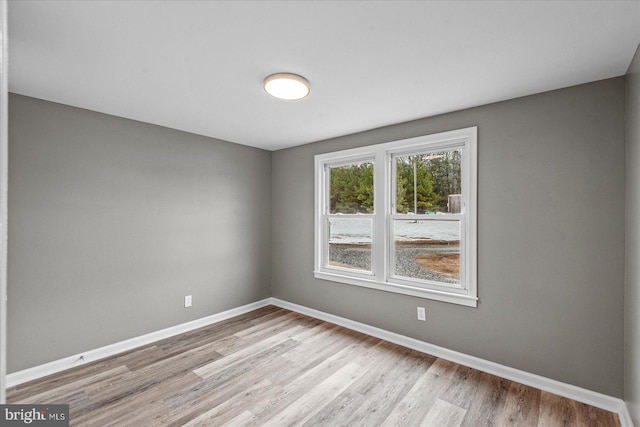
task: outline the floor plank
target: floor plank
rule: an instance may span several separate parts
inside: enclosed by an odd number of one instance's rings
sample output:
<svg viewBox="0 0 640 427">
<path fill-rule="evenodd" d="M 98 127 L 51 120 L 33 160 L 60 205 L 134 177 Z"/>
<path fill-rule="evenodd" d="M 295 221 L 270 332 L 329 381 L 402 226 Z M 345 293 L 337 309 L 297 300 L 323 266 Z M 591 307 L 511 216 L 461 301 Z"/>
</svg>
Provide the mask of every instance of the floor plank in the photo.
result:
<svg viewBox="0 0 640 427">
<path fill-rule="evenodd" d="M 526 426 L 537 425 L 539 417 L 540 407 L 540 390 L 518 383 L 512 382 L 509 389 L 499 425 L 508 426 Z"/>
<path fill-rule="evenodd" d="M 503 411 L 510 384 L 508 380 L 483 372 L 475 394 L 471 400 L 469 408 L 463 421 L 462 425 L 466 427 L 486 427 L 498 425 L 498 419 Z"/>
<path fill-rule="evenodd" d="M 446 392 L 459 366 L 452 362 L 442 359 L 437 359 L 422 376 L 415 383 L 382 424 L 383 427 L 400 426 L 413 426 L 420 425 L 422 421 L 427 415 L 438 398 Z"/>
<path fill-rule="evenodd" d="M 71 426 L 229 426 L 386 426 L 467 426 L 585 426 L 612 427 L 620 425 L 616 414 L 529 387 L 284 309 L 269 306 L 211 325 L 11 388 L 7 392 L 8 403 L 69 403 Z"/>
<path fill-rule="evenodd" d="M 466 413 L 466 410 L 440 399 L 437 400 L 421 424 L 421 426 L 428 427 L 436 426 L 449 427 L 460 427 Z"/>
</svg>

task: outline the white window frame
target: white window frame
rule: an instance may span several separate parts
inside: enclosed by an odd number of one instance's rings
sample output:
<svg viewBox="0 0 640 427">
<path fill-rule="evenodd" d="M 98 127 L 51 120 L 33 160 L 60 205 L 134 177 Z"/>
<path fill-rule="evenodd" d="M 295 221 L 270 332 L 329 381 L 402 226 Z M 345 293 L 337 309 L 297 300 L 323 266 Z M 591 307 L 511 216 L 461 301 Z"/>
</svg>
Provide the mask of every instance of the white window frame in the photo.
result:
<svg viewBox="0 0 640 427">
<path fill-rule="evenodd" d="M 320 279 L 463 305 L 477 308 L 478 295 L 477 290 L 477 126 L 462 129 L 325 154 L 315 155 L 315 230 L 314 277 Z M 371 160 L 374 165 L 374 214 L 339 215 L 345 217 L 372 218 L 372 236 L 371 273 L 328 265 L 328 218 L 334 216 L 329 213 L 329 183 L 328 168 Z M 462 149 L 461 177 L 462 183 L 462 212 L 458 214 L 434 215 L 414 215 L 396 214 L 395 207 L 394 156 L 400 156 L 435 151 L 441 151 L 455 148 Z M 394 249 L 393 230 L 393 219 L 414 219 L 459 221 L 461 225 L 460 251 L 461 275 L 460 285 L 445 285 L 440 282 L 418 281 L 391 275 Z"/>
</svg>

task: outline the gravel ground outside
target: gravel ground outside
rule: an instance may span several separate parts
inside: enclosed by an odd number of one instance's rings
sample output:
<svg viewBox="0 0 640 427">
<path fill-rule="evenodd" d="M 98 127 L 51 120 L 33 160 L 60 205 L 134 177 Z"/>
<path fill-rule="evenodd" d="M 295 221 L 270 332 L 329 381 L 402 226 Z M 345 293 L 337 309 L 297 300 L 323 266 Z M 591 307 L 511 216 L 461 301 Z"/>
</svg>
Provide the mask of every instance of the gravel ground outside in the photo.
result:
<svg viewBox="0 0 640 427">
<path fill-rule="evenodd" d="M 396 275 L 426 280 L 437 281 L 447 283 L 459 283 L 459 281 L 450 277 L 426 269 L 416 263 L 415 259 L 419 254 L 442 253 L 451 253 L 455 252 L 460 248 L 457 246 L 435 245 L 414 245 L 405 243 L 396 247 Z M 371 253 L 369 245 L 354 245 L 343 244 L 339 245 L 330 245 L 329 256 L 330 262 L 363 270 L 370 270 L 371 266 Z"/>
</svg>

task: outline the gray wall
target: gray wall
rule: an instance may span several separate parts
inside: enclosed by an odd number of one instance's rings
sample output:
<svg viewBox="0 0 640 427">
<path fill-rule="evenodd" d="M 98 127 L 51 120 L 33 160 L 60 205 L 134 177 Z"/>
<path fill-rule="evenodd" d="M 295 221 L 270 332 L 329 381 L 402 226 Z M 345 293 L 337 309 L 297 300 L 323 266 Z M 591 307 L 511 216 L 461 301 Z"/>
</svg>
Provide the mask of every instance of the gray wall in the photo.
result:
<svg viewBox="0 0 640 427">
<path fill-rule="evenodd" d="M 271 153 L 160 127 L 16 95 L 10 98 L 9 361 L 9 373 L 215 313 L 271 295 L 506 365 L 618 397 L 623 397 L 624 188 L 625 140 L 625 79 L 616 78 L 388 127 Z M 471 308 L 313 279 L 313 154 L 479 125 L 479 308 Z M 638 262 L 640 160 L 638 136 L 638 56 L 628 77 L 629 112 L 636 119 L 627 122 L 627 322 L 626 377 L 638 378 L 639 308 L 630 304 L 640 293 Z M 626 397 L 637 417 L 639 383 L 626 381 Z M 427 323 L 415 320 L 415 306 L 427 306 Z M 185 294 L 194 294 L 194 308 L 182 308 Z"/>
<path fill-rule="evenodd" d="M 625 80 L 621 77 L 480 107 L 275 152 L 273 156 L 273 228 L 272 292 L 273 296 L 557 380 L 618 397 L 623 395 L 624 195 L 624 130 Z M 313 279 L 313 158 L 316 154 L 460 128 L 477 125 L 479 158 L 478 268 L 479 308 L 471 308 Z M 427 323 L 416 321 L 416 306 L 426 306 Z"/>
<path fill-rule="evenodd" d="M 626 188 L 626 236 L 625 269 L 625 382 L 625 399 L 635 424 L 640 426 L 640 48 L 639 46 L 626 77 L 627 92 L 626 105 Z"/>
<path fill-rule="evenodd" d="M 271 219 L 271 156 L 269 152 L 18 95 L 10 95 L 9 251 L 8 368 L 9 373 L 247 304 L 269 296 Z M 193 308 L 183 309 L 183 296 L 193 294 Z"/>
</svg>

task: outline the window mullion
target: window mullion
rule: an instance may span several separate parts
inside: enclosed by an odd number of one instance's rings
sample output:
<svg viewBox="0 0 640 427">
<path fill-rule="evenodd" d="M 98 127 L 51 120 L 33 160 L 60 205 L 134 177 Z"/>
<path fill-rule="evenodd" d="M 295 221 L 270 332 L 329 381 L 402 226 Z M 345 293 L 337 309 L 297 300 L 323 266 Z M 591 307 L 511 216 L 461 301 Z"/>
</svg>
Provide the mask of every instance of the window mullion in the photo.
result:
<svg viewBox="0 0 640 427">
<path fill-rule="evenodd" d="M 396 172 L 395 163 L 393 159 L 393 155 L 389 152 L 385 152 L 385 193 L 386 197 L 385 202 L 385 242 L 384 246 L 385 250 L 385 282 L 389 279 L 391 273 L 394 269 L 393 263 L 395 262 L 394 253 L 395 242 L 393 240 L 393 222 L 392 217 L 395 213 L 396 207 L 396 188 L 395 184 L 396 176 Z"/>
<path fill-rule="evenodd" d="M 385 280 L 386 274 L 386 244 L 387 234 L 385 222 L 386 216 L 386 203 L 387 198 L 386 193 L 387 182 L 384 151 L 378 149 L 374 162 L 374 204 L 375 208 L 373 250 L 372 256 L 374 261 L 373 264 L 373 274 L 380 280 Z"/>
</svg>

